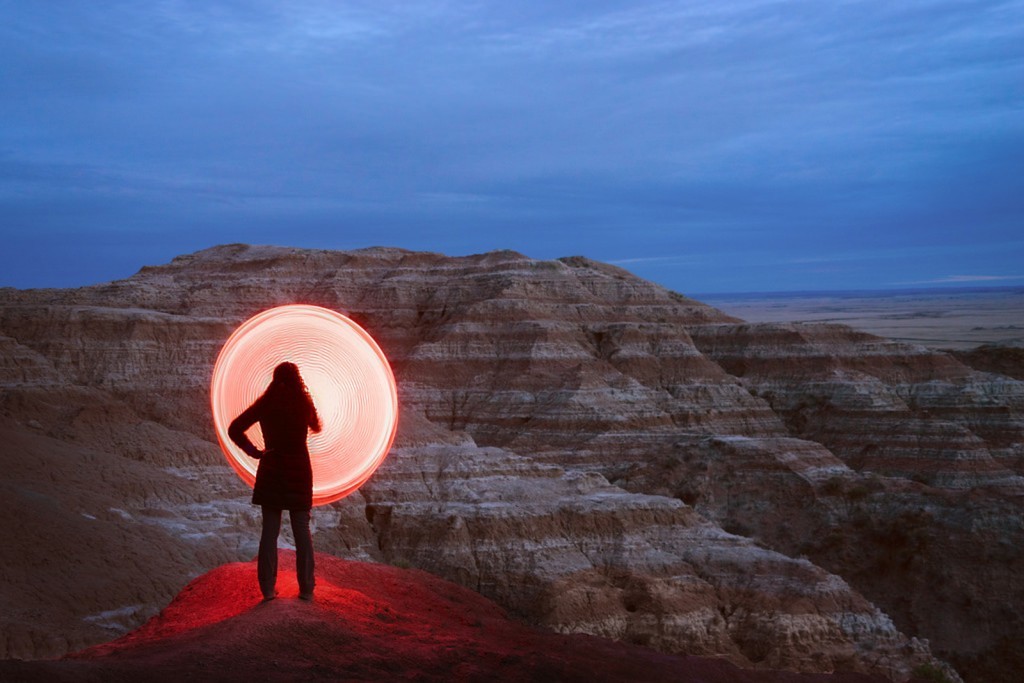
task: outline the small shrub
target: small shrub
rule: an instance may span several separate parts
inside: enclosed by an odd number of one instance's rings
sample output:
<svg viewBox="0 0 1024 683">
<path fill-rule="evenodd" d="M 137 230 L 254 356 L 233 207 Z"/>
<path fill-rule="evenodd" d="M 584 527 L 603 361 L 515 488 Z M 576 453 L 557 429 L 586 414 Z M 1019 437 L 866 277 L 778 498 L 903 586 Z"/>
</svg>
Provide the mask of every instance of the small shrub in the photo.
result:
<svg viewBox="0 0 1024 683">
<path fill-rule="evenodd" d="M 848 498 L 853 501 L 857 501 L 862 500 L 868 496 L 870 492 L 867 486 L 859 484 L 850 489 L 847 493 Z"/>
<path fill-rule="evenodd" d="M 837 495 L 841 493 L 843 488 L 843 477 L 835 476 L 828 479 L 824 484 L 822 488 L 823 493 L 827 495 Z"/>
<path fill-rule="evenodd" d="M 699 492 L 689 487 L 682 487 L 676 491 L 676 497 L 687 505 L 693 507 L 701 498 Z"/>
<path fill-rule="evenodd" d="M 924 663 L 914 668 L 912 672 L 912 677 L 917 680 L 926 681 L 929 683 L 953 683 L 942 669 L 930 663 Z"/>
<path fill-rule="evenodd" d="M 726 519 L 721 523 L 721 528 L 727 532 L 738 536 L 751 537 L 753 534 L 753 530 L 749 527 L 741 522 L 733 519 Z"/>
</svg>

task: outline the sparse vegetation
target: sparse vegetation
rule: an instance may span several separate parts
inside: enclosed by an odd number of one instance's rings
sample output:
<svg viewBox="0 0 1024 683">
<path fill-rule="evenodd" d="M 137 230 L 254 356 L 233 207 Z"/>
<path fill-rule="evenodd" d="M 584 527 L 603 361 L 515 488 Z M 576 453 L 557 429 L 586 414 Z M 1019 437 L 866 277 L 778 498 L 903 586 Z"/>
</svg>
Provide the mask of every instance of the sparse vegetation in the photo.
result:
<svg viewBox="0 0 1024 683">
<path fill-rule="evenodd" d="M 833 476 L 824 483 L 822 487 L 822 492 L 826 495 L 834 496 L 835 495 L 839 495 L 842 491 L 844 482 L 842 477 L 837 476 Z"/>
<path fill-rule="evenodd" d="M 926 681 L 930 683 L 953 683 L 952 679 L 950 679 L 942 669 L 930 663 L 926 663 L 918 666 L 912 671 L 912 677 L 919 680 Z"/>
</svg>

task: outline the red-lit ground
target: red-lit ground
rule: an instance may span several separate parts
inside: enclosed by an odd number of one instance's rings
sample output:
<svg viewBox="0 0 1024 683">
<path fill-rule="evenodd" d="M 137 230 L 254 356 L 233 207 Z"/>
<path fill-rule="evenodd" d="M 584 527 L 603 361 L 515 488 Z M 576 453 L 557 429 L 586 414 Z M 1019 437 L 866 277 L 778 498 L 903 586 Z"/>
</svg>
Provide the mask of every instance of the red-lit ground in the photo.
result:
<svg viewBox="0 0 1024 683">
<path fill-rule="evenodd" d="M 227 564 L 195 580 L 157 617 L 125 637 L 60 660 L 28 662 L 0 661 L 0 680 L 7 681 L 284 681 L 586 681 L 699 681 L 704 682 L 803 681 L 863 682 L 879 679 L 853 674 L 833 676 L 740 670 L 721 660 L 661 654 L 641 647 L 583 635 L 562 635 L 536 630 L 506 617 L 501 608 L 477 594 L 423 572 L 317 555 L 318 586 L 315 603 L 297 600 L 293 553 L 282 551 L 278 599 L 261 604 L 253 563 Z"/>
</svg>

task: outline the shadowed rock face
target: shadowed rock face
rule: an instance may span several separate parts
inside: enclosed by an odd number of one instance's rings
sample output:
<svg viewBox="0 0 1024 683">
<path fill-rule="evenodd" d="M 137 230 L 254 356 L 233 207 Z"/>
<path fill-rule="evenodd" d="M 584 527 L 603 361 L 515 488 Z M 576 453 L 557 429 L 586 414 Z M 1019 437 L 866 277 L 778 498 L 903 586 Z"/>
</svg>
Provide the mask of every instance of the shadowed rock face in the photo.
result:
<svg viewBox="0 0 1024 683">
<path fill-rule="evenodd" d="M 969 351 L 953 351 L 953 355 L 966 364 L 978 370 L 1005 375 L 1020 380 L 1024 380 L 1024 348 L 1019 346 L 1001 345 L 984 345 Z"/>
<path fill-rule="evenodd" d="M 560 631 L 594 633 L 674 652 L 721 654 L 742 666 L 871 672 L 898 677 L 931 660 L 929 648 L 964 664 L 1024 632 L 1019 617 L 1005 606 L 1022 604 L 1021 462 L 1024 455 L 1024 383 L 972 370 L 947 355 L 889 342 L 834 325 L 749 325 L 615 268 L 579 258 L 539 262 L 509 251 L 460 258 L 390 249 L 336 252 L 230 245 L 184 256 L 123 281 L 75 290 L 0 290 L 0 425 L 6 432 L 3 466 L 28 454 L 46 463 L 4 481 L 53 517 L 38 555 L 63 551 L 66 563 L 4 561 L 2 590 L 21 596 L 4 620 L 4 655 L 27 657 L 58 654 L 121 632 L 158 608 L 189 579 L 208 568 L 255 553 L 257 514 L 212 442 L 207 389 L 214 359 L 233 327 L 259 310 L 294 301 L 329 306 L 354 318 L 373 334 L 393 362 L 403 406 L 399 437 L 391 457 L 361 492 L 315 512 L 317 548 L 340 556 L 418 566 L 481 592 L 528 621 Z M 74 599 L 82 572 L 107 577 L 87 601 Z M 128 562 L 104 540 L 113 537 L 139 557 Z M 4 515 L 17 520 L 26 508 L 4 497 Z M 165 543 L 177 560 L 157 559 Z M 83 474 L 82 453 L 96 462 Z"/>
</svg>

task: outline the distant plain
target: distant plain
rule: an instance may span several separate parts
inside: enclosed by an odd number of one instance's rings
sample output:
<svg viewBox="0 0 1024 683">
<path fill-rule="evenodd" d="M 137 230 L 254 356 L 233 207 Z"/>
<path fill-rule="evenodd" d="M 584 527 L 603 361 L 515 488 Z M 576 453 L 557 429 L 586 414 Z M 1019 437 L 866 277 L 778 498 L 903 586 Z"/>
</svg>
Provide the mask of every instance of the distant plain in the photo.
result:
<svg viewBox="0 0 1024 683">
<path fill-rule="evenodd" d="M 1024 346 L 1024 287 L 893 290 L 883 291 L 771 293 L 689 295 L 747 322 L 829 322 L 845 324 L 859 330 L 891 339 L 939 349 L 969 350 L 984 345 Z"/>
</svg>

